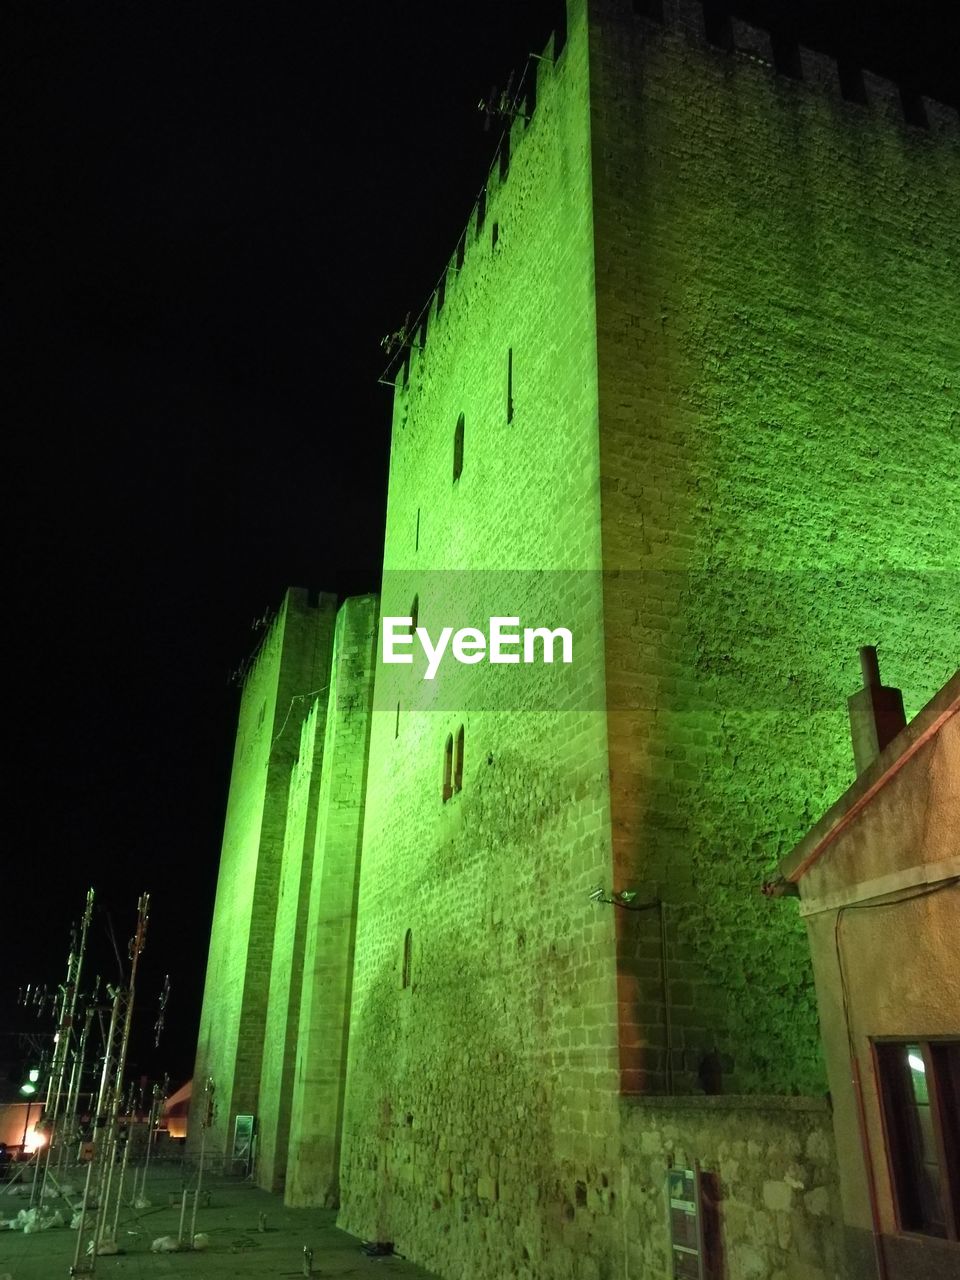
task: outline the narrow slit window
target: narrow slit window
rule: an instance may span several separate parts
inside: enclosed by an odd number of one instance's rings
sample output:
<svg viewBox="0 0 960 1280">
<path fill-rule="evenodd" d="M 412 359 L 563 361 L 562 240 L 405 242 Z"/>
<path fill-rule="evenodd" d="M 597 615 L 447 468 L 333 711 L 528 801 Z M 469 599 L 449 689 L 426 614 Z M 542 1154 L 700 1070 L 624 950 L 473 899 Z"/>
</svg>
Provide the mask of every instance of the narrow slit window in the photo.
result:
<svg viewBox="0 0 960 1280">
<path fill-rule="evenodd" d="M 507 372 L 507 387 L 506 410 L 506 416 L 508 425 L 513 421 L 514 408 L 513 397 L 513 351 L 511 347 L 508 349 Z"/>
<path fill-rule="evenodd" d="M 402 988 L 406 989 L 411 986 L 412 966 L 412 931 L 407 929 L 404 936 L 402 963 Z"/>
<path fill-rule="evenodd" d="M 410 615 L 411 621 L 410 630 L 410 634 L 414 635 L 418 626 L 419 620 L 419 597 L 417 593 L 413 598 L 410 608 Z"/>
<path fill-rule="evenodd" d="M 444 804 L 450 799 L 452 792 L 453 750 L 453 735 L 448 735 L 445 743 L 444 752 L 442 795 L 442 800 Z"/>
<path fill-rule="evenodd" d="M 419 551 L 420 531 L 420 524 L 421 510 L 418 506 L 416 519 L 415 538 L 415 551 Z"/>
<path fill-rule="evenodd" d="M 454 441 L 453 462 L 453 482 L 455 483 L 460 479 L 463 468 L 464 442 L 464 415 L 460 414 L 456 425 Z"/>
<path fill-rule="evenodd" d="M 395 739 L 399 739 L 400 711 L 400 703 L 398 700 L 396 708 L 395 733 Z"/>
<path fill-rule="evenodd" d="M 465 736 L 464 725 L 461 725 L 457 733 L 455 751 L 453 775 L 453 792 L 458 793 L 462 790 L 464 755 L 464 740 Z"/>
<path fill-rule="evenodd" d="M 493 250 L 496 250 L 499 238 L 499 223 L 495 221 L 492 225 L 491 236 L 491 246 Z"/>
</svg>

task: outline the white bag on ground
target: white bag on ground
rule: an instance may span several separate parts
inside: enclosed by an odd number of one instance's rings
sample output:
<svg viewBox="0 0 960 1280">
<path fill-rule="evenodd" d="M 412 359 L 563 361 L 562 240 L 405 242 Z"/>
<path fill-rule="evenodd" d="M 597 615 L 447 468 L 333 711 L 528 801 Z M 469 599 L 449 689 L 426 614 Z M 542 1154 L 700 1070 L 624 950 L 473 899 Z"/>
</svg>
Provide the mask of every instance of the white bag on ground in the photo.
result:
<svg viewBox="0 0 960 1280">
<path fill-rule="evenodd" d="M 170 1235 L 161 1237 L 155 1239 L 151 1246 L 151 1251 L 155 1253 L 174 1252 L 179 1251 L 179 1245 L 176 1238 Z"/>
</svg>

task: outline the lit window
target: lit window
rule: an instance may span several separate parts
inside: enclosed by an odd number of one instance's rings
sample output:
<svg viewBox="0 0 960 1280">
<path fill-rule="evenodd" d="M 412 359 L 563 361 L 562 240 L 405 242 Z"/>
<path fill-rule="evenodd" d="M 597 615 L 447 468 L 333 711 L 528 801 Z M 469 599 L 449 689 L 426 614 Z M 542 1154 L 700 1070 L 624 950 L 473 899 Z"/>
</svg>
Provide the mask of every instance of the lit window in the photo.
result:
<svg viewBox="0 0 960 1280">
<path fill-rule="evenodd" d="M 879 1042 L 875 1045 L 882 1106 L 899 1230 L 955 1240 L 960 1239 L 960 1040 Z"/>
</svg>

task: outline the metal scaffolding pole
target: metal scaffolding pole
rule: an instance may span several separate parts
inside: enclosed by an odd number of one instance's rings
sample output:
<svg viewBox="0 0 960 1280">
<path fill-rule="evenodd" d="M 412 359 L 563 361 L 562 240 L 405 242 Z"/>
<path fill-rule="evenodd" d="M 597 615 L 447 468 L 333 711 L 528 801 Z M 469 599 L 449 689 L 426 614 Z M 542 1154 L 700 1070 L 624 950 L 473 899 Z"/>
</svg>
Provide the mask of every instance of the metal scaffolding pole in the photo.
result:
<svg viewBox="0 0 960 1280">
<path fill-rule="evenodd" d="M 97 1212 L 89 1259 L 80 1264 L 79 1250 L 70 1274 L 94 1274 L 97 1255 L 108 1243 L 113 1246 L 109 1251 L 116 1252 L 115 1240 L 108 1233 L 109 1209 L 116 1158 L 119 1121 L 123 1092 L 123 1079 L 130 1036 L 139 958 L 144 948 L 149 914 L 149 894 L 144 894 L 139 898 L 137 929 L 129 947 L 130 971 L 126 986 L 114 990 L 110 1026 L 107 1038 L 97 1106 L 94 1136 L 94 1158 L 99 1166 Z M 84 1228 L 82 1211 L 79 1232 Z M 89 1199 L 85 1191 L 84 1208 Z"/>
<path fill-rule="evenodd" d="M 77 1116 L 90 1029 L 96 1006 L 91 1001 L 85 1010 L 83 1028 L 80 1035 L 79 1044 L 74 1053 L 63 1118 L 62 1131 L 63 1135 L 58 1158 L 58 1174 L 62 1172 L 67 1152 L 77 1136 Z"/>
<path fill-rule="evenodd" d="M 94 902 L 94 892 L 91 887 L 87 893 L 80 933 L 79 943 L 71 946 L 67 963 L 67 976 L 58 1001 L 58 1027 L 43 1117 L 49 1127 L 48 1138 L 34 1182 L 31 1203 L 42 1205 L 48 1178 L 51 1152 L 58 1139 L 58 1123 L 68 1058 L 72 1040 L 77 997 Z"/>
<path fill-rule="evenodd" d="M 151 1105 L 149 1114 L 146 1150 L 142 1171 L 135 1171 L 133 1203 L 136 1208 L 148 1207 L 150 1202 L 146 1200 L 146 1187 L 149 1164 L 155 1137 L 155 1130 L 160 1118 L 166 1097 L 169 1078 L 165 1076 L 162 1087 L 158 1082 L 153 1085 Z M 138 1178 L 140 1178 L 138 1191 Z"/>
<path fill-rule="evenodd" d="M 214 1112 L 214 1093 L 215 1087 L 213 1079 L 208 1077 L 205 1082 L 202 1106 L 202 1116 L 201 1139 L 197 1185 L 194 1193 L 190 1232 L 190 1244 L 192 1248 L 196 1233 L 196 1224 L 197 1212 L 200 1199 L 204 1169 L 205 1147 L 207 1133 L 212 1123 Z"/>
</svg>

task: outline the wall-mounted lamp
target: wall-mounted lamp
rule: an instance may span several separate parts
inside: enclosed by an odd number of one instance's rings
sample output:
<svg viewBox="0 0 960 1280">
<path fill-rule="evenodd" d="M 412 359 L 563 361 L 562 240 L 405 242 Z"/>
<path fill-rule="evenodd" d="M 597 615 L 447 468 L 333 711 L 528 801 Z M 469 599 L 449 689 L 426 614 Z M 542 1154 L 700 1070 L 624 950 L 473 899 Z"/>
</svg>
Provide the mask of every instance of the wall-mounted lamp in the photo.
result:
<svg viewBox="0 0 960 1280">
<path fill-rule="evenodd" d="M 598 885 L 588 894 L 589 900 L 621 907 L 630 910 L 638 911 L 660 906 L 660 898 L 654 898 L 642 903 L 635 903 L 639 893 L 634 890 L 625 890 L 617 891 L 608 896 L 602 886 Z"/>
</svg>

